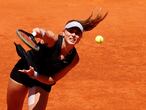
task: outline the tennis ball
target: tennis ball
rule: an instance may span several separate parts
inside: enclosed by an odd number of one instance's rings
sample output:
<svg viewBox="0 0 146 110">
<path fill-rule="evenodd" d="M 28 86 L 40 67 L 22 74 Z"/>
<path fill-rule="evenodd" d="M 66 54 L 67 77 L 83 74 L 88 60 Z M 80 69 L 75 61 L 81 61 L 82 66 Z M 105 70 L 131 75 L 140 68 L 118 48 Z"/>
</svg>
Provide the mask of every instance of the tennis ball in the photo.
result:
<svg viewBox="0 0 146 110">
<path fill-rule="evenodd" d="M 97 35 L 95 38 L 96 43 L 100 44 L 103 43 L 104 39 L 101 35 Z"/>
</svg>

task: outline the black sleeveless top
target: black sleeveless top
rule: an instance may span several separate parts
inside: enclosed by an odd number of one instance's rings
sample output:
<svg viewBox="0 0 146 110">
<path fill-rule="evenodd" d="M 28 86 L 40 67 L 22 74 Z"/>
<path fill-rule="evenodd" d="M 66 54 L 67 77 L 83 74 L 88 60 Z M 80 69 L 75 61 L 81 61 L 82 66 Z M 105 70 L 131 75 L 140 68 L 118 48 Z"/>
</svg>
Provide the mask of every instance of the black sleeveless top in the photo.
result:
<svg viewBox="0 0 146 110">
<path fill-rule="evenodd" d="M 40 46 L 40 50 L 38 51 L 31 50 L 27 53 L 29 53 L 31 57 L 33 62 L 34 62 L 36 67 L 39 74 L 42 74 L 47 76 L 51 76 L 55 74 L 66 67 L 67 66 L 72 62 L 74 58 L 77 53 L 76 49 L 74 48 L 70 51 L 68 55 L 62 60 L 60 60 L 61 49 L 63 38 L 64 37 L 59 35 L 58 38 L 58 39 L 54 46 L 49 48 L 48 46 L 44 45 L 39 43 L 38 45 Z"/>
</svg>

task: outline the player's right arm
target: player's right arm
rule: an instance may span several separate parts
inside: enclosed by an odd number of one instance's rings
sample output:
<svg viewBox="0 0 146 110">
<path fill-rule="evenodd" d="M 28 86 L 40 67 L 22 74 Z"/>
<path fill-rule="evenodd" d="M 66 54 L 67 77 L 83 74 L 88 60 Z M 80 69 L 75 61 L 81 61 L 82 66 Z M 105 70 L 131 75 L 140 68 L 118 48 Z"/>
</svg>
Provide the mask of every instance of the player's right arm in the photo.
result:
<svg viewBox="0 0 146 110">
<path fill-rule="evenodd" d="M 40 38 L 40 40 L 41 38 L 40 43 L 47 45 L 48 47 L 52 47 L 54 45 L 58 38 L 52 31 L 46 31 L 45 29 L 39 28 L 34 28 L 32 32 L 32 33 L 36 38 Z"/>
</svg>

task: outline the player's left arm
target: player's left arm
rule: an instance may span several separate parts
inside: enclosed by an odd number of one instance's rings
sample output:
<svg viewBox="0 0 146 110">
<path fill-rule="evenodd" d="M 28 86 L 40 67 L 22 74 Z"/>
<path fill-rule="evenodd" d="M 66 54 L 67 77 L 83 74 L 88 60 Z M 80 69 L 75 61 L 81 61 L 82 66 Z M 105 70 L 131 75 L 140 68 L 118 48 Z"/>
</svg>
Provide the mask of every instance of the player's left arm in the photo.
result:
<svg viewBox="0 0 146 110">
<path fill-rule="evenodd" d="M 30 66 L 31 67 L 27 70 L 23 69 L 24 70 L 17 70 L 23 73 L 28 75 L 30 77 L 43 83 L 50 85 L 54 85 L 57 81 L 63 77 L 74 67 L 75 67 L 75 66 L 79 61 L 79 57 L 77 53 L 76 55 L 71 64 L 70 64 L 65 68 L 58 73 L 53 76 L 45 77 L 47 76 L 41 75 L 35 75 L 35 73 L 37 73 L 34 69 L 34 68 Z"/>
<path fill-rule="evenodd" d="M 51 76 L 47 77 L 43 75 L 39 75 L 41 74 L 37 75 L 39 74 L 36 72 L 32 66 L 31 65 L 29 69 L 27 69 L 17 70 L 23 74 L 26 74 L 33 79 L 34 79 L 42 83 L 50 85 L 54 85 L 56 83 Z"/>
<path fill-rule="evenodd" d="M 70 64 L 65 68 L 58 73 L 53 76 L 52 77 L 55 82 L 56 82 L 65 76 L 71 69 L 77 65 L 79 61 L 79 57 L 77 53 L 74 59 L 71 64 Z"/>
</svg>

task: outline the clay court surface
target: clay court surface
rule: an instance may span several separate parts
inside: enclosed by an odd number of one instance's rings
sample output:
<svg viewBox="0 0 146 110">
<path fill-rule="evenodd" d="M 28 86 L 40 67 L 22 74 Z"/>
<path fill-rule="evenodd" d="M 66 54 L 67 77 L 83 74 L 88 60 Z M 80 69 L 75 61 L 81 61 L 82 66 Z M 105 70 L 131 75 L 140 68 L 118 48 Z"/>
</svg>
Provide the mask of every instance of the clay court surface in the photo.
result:
<svg viewBox="0 0 146 110">
<path fill-rule="evenodd" d="M 6 97 L 7 85 L 10 72 L 16 62 L 19 58 L 15 52 L 15 48 L 13 42 L 19 42 L 19 40 L 15 33 L 16 28 L 21 28 L 27 30 L 31 32 L 32 28 L 36 27 L 40 27 L 54 31 L 57 35 L 63 28 L 65 22 L 69 20 L 74 18 L 81 19 L 85 19 L 91 14 L 92 10 L 96 11 L 95 10 L 101 7 L 105 10 L 109 11 L 108 17 L 93 30 L 89 32 L 85 33 L 83 38 L 79 44 L 76 47 L 80 56 L 80 63 L 74 68 L 61 80 L 54 86 L 51 92 L 47 107 L 47 110 L 146 110 L 146 1 L 144 0 L 7 0 L 7 2 L 0 0 L 0 72 L 0 110 L 6 110 Z M 101 34 L 105 40 L 103 44 L 97 45 L 94 40 L 96 35 Z M 27 98 L 24 104 L 24 109 L 22 110 L 27 110 Z"/>
</svg>

